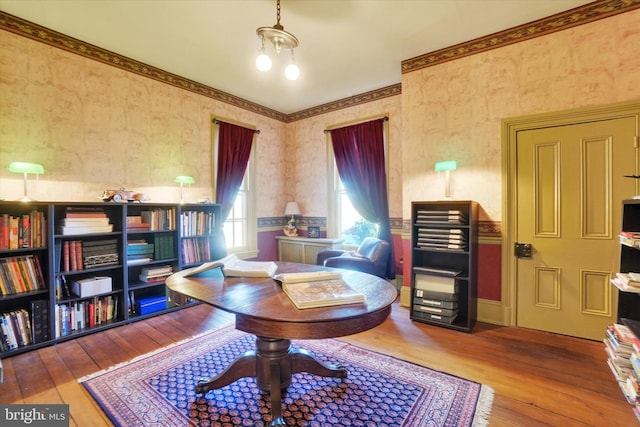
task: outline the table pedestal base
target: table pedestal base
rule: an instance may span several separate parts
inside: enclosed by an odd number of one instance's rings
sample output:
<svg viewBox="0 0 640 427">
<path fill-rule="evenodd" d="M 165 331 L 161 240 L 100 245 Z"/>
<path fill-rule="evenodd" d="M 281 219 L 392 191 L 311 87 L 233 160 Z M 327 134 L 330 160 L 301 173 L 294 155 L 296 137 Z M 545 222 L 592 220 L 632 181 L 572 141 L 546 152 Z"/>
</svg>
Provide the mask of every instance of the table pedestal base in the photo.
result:
<svg viewBox="0 0 640 427">
<path fill-rule="evenodd" d="M 224 371 L 208 380 L 198 382 L 195 390 L 197 394 L 206 394 L 208 391 L 226 386 L 244 377 L 255 377 L 259 388 L 270 396 L 272 419 L 270 427 L 281 427 L 286 425 L 282 416 L 282 398 L 291 382 L 292 373 L 306 372 L 320 376 L 343 378 L 347 378 L 347 372 L 344 367 L 324 363 L 316 359 L 313 354 L 303 349 L 292 348 L 290 340 L 256 337 L 256 350 L 247 352 L 240 356 L 228 367 Z"/>
</svg>

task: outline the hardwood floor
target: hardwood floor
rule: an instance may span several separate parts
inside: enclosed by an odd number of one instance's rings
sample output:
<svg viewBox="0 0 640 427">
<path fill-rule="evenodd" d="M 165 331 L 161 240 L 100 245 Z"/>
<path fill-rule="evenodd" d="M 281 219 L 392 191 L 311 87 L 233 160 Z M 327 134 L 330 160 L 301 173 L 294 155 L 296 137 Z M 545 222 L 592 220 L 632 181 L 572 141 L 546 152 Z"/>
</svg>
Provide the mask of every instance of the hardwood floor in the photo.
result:
<svg viewBox="0 0 640 427">
<path fill-rule="evenodd" d="M 410 321 L 408 309 L 395 304 L 391 316 L 380 326 L 364 333 L 340 338 L 353 344 L 492 386 L 495 393 L 490 419 L 490 426 L 640 426 L 608 368 L 603 343 L 519 328 L 477 324 L 471 335 Z M 232 321 L 232 316 L 204 304 L 185 309 L 65 342 L 4 359 L 4 381 L 0 386 L 0 403 L 54 404 L 67 402 L 70 406 L 71 426 L 111 426 L 110 421 L 77 380 L 82 377 Z"/>
</svg>

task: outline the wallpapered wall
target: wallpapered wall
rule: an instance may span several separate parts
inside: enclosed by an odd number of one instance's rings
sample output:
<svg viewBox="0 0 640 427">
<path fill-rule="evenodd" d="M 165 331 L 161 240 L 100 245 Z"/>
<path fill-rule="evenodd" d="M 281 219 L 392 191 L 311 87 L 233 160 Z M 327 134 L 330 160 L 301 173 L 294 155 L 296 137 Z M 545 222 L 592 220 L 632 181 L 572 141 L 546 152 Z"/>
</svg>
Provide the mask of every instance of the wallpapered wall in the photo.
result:
<svg viewBox="0 0 640 427">
<path fill-rule="evenodd" d="M 452 158 L 459 162 L 459 169 L 452 175 L 452 196 L 457 199 L 473 199 L 481 203 L 481 219 L 492 236 L 480 247 L 479 297 L 500 301 L 500 222 L 502 213 L 501 122 L 504 118 L 640 98 L 640 11 L 633 11 L 519 43 L 403 74 L 401 94 L 286 124 L 252 112 L 69 53 L 5 31 L 0 31 L 0 165 L 18 159 L 43 163 L 47 172 L 30 190 L 30 195 L 41 200 L 94 201 L 104 188 L 122 186 L 147 193 L 154 202 L 178 202 L 179 190 L 173 179 L 180 174 L 194 175 L 197 184 L 189 191 L 189 198 L 211 197 L 211 115 L 255 125 L 261 132 L 257 140 L 258 218 L 281 217 L 285 202 L 292 199 L 298 200 L 305 216 L 325 217 L 328 213 L 325 127 L 376 115 L 389 115 L 389 192 L 391 217 L 404 219 L 406 232 L 412 200 L 436 200 L 443 197 L 443 184 L 432 168 L 436 161 Z M 22 196 L 21 180 L 0 166 L 0 198 L 11 200 Z M 408 254 L 409 239 L 405 232 L 401 243 Z M 404 260 L 405 274 L 410 260 Z M 274 253 L 271 246 L 264 253 Z"/>
<path fill-rule="evenodd" d="M 502 218 L 502 190 L 501 125 L 502 119 L 640 99 L 640 11 L 633 11 L 587 24 L 408 73 L 402 75 L 402 164 L 403 218 L 410 217 L 410 201 L 442 198 L 442 187 L 432 185 L 436 177 L 433 166 L 436 161 L 450 159 L 458 160 L 458 169 L 452 175 L 452 197 L 460 200 L 471 199 L 478 201 L 481 207 L 481 220 L 489 224 L 499 224 Z M 500 258 L 495 249 L 487 245 L 480 247 L 479 296 L 500 301 Z M 409 250 L 408 241 L 404 239 L 405 253 Z"/>
</svg>

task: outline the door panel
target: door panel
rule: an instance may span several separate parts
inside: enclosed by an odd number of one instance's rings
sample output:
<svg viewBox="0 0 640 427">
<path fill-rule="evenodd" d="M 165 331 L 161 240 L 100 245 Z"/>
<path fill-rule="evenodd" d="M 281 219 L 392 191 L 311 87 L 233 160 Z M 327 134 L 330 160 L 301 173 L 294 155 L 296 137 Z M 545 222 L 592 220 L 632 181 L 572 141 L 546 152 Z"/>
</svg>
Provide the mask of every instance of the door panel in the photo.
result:
<svg viewBox="0 0 640 427">
<path fill-rule="evenodd" d="M 520 131 L 517 135 L 516 151 L 517 211 L 516 241 L 533 243 L 532 257 L 517 259 L 517 325 L 586 338 L 600 340 L 607 325 L 615 321 L 617 292 L 608 280 L 617 271 L 619 248 L 617 236 L 621 219 L 621 200 L 630 198 L 634 193 L 635 183 L 623 175 L 633 174 L 636 169 L 637 155 L 634 145 L 635 118 L 614 119 Z"/>
</svg>

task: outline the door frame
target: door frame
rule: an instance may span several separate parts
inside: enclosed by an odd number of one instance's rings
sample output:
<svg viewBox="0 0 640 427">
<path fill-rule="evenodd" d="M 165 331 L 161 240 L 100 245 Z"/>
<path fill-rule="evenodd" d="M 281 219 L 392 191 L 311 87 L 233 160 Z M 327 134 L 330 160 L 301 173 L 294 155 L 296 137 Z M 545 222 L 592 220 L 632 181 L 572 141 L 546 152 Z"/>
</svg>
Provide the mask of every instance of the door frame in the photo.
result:
<svg viewBox="0 0 640 427">
<path fill-rule="evenodd" d="M 637 136 L 640 132 L 640 99 L 607 105 L 587 107 L 563 111 L 539 114 L 503 119 L 501 124 L 502 156 L 502 219 L 501 284 L 502 325 L 513 326 L 517 324 L 517 259 L 514 255 L 514 249 L 518 218 L 516 200 L 516 145 L 518 132 L 546 127 L 577 124 L 598 120 L 634 117 L 636 125 L 636 137 L 635 146 L 637 152 L 640 143 Z M 635 174 L 640 173 L 640 159 L 636 156 Z M 636 180 L 636 194 L 640 194 L 640 180 Z"/>
</svg>

